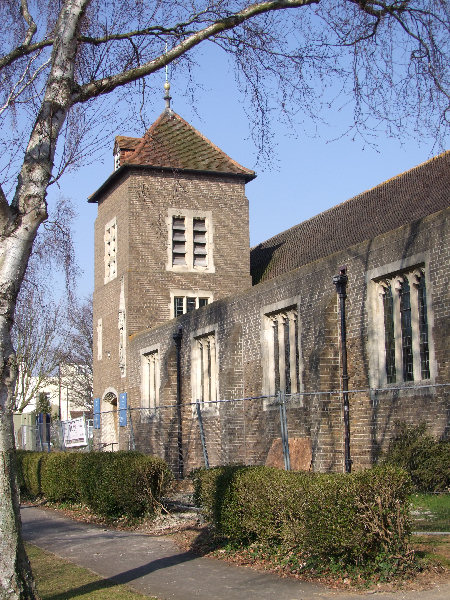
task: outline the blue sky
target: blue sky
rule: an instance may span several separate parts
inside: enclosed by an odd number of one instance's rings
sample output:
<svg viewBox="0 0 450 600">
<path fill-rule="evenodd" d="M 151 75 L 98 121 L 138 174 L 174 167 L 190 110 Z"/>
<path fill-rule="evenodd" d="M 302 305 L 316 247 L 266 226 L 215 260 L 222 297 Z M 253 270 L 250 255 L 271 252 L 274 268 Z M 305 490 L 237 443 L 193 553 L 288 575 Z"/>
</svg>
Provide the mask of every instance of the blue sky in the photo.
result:
<svg viewBox="0 0 450 600">
<path fill-rule="evenodd" d="M 258 153 L 250 131 L 250 124 L 244 110 L 243 101 L 235 85 L 233 75 L 225 64 L 204 57 L 194 106 L 181 92 L 185 83 L 172 78 L 172 108 L 230 156 L 245 166 L 256 170 L 258 177 L 247 185 L 247 194 L 250 204 L 250 240 L 254 245 L 349 198 L 417 165 L 438 153 L 426 139 L 422 146 L 415 140 L 388 138 L 381 134 L 374 138 L 376 148 L 347 136 L 331 141 L 340 135 L 345 128 L 344 119 L 349 117 L 337 111 L 327 114 L 328 125 L 306 122 L 307 132 L 286 126 L 273 114 L 273 151 L 269 158 L 258 160 Z M 87 203 L 87 197 L 100 186 L 113 170 L 112 150 L 114 141 L 113 136 L 96 157 L 94 162 L 63 178 L 59 187 L 53 186 L 49 191 L 50 202 L 59 194 L 70 197 L 76 207 L 75 238 L 77 259 L 83 272 L 78 285 L 79 296 L 85 296 L 93 291 L 93 227 L 98 207 Z M 164 109 L 163 92 L 164 74 L 158 74 L 151 79 L 151 85 L 158 90 L 148 113 L 151 124 Z M 136 125 L 121 126 L 114 135 L 136 135 Z M 144 133 L 144 129 L 137 129 L 140 135 Z"/>
</svg>

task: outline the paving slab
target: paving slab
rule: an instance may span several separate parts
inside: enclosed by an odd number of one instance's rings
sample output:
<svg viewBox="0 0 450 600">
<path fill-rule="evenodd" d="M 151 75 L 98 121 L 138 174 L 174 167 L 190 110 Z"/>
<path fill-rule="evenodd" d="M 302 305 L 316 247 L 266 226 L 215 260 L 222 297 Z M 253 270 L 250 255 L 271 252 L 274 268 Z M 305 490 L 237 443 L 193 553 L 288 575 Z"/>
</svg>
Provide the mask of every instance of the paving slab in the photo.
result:
<svg viewBox="0 0 450 600">
<path fill-rule="evenodd" d="M 162 600 L 349 600 L 367 600 L 369 595 L 379 600 L 445 600 L 450 599 L 450 584 L 439 585 L 430 590 L 387 593 L 356 594 L 331 590 L 322 586 L 259 572 L 249 568 L 235 566 L 216 559 L 198 556 L 192 552 L 180 550 L 169 537 L 153 536 L 139 533 L 106 529 L 98 526 L 74 521 L 55 512 L 32 506 L 24 506 L 21 511 L 24 537 L 26 541 L 122 584 L 126 584 L 144 594 L 157 597 Z"/>
</svg>

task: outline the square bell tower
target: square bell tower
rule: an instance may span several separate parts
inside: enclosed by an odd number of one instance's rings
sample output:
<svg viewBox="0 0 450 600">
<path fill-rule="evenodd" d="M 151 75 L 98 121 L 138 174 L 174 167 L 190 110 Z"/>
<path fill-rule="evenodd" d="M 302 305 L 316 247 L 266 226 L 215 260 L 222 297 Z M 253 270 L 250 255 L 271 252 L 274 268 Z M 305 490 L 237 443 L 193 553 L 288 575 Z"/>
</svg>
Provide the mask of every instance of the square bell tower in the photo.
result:
<svg viewBox="0 0 450 600">
<path fill-rule="evenodd" d="M 111 445 L 114 450 L 119 448 L 118 409 L 121 395 L 127 391 L 127 346 L 130 336 L 145 329 L 156 327 L 188 311 L 201 309 L 205 305 L 250 287 L 249 211 L 244 185 L 256 177 L 255 173 L 234 161 L 167 106 L 164 111 L 142 138 L 116 137 L 114 151 L 114 172 L 90 198 L 89 202 L 98 204 L 98 213 L 95 224 L 95 275 L 93 309 L 94 314 L 94 398 L 108 422 L 102 425 L 102 443 Z"/>
</svg>

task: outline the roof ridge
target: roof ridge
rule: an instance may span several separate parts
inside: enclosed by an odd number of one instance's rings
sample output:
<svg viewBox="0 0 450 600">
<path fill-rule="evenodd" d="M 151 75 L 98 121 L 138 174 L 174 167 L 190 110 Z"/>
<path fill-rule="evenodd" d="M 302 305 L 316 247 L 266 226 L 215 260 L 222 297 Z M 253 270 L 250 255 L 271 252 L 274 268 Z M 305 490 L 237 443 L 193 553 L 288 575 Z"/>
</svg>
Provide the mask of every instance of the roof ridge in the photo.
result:
<svg viewBox="0 0 450 600">
<path fill-rule="evenodd" d="M 135 154 L 144 146 L 146 141 L 145 139 L 151 130 L 155 128 L 156 124 L 161 120 L 166 111 L 163 111 L 160 116 L 156 119 L 145 133 L 139 139 L 141 140 L 136 147 L 133 152 L 128 158 L 127 162 L 129 162 L 129 159 Z"/>
<path fill-rule="evenodd" d="M 360 197 L 373 192 L 386 186 L 399 178 L 412 174 L 434 162 L 440 160 L 448 154 L 450 158 L 450 150 L 446 150 L 441 153 L 431 158 L 400 173 L 395 175 L 388 179 L 337 204 L 303 221 L 264 240 L 249 249 L 252 250 L 258 248 L 258 247 L 284 235 L 288 232 L 304 226 L 310 222 L 323 217 L 331 213 L 344 206 L 346 206 L 358 200 Z"/>
</svg>

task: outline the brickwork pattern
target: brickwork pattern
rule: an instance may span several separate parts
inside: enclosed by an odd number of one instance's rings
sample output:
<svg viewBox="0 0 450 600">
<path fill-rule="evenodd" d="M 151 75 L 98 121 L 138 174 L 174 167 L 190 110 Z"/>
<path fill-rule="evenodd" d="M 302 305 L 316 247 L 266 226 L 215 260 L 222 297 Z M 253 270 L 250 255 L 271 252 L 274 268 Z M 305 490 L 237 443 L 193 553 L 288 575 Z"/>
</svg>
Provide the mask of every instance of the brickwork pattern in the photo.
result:
<svg viewBox="0 0 450 600">
<path fill-rule="evenodd" d="M 183 440 L 186 469 L 197 467 L 203 462 L 198 426 L 191 404 L 191 336 L 196 331 L 217 324 L 217 337 L 220 398 L 237 400 L 262 395 L 261 313 L 265 307 L 288 298 L 299 297 L 300 355 L 302 391 L 307 394 L 289 406 L 287 412 L 290 437 L 311 439 L 312 469 L 326 471 L 343 469 L 342 395 L 323 392 L 340 389 L 339 320 L 337 298 L 332 279 L 341 265 L 346 264 L 349 276 L 347 306 L 348 365 L 351 390 L 368 389 L 371 364 L 368 343 L 370 314 L 366 273 L 379 267 L 418 254 L 426 254 L 429 277 L 428 285 L 432 301 L 431 324 L 437 372 L 435 384 L 449 382 L 447 330 L 449 325 L 448 268 L 448 209 L 297 269 L 204 308 L 134 336 L 130 344 L 128 389 L 130 404 L 140 407 L 140 348 L 160 343 L 161 353 L 161 405 L 174 405 L 176 398 L 175 354 L 172 336 L 180 324 L 183 328 L 182 363 Z M 388 441 L 396 419 L 416 423 L 426 420 L 435 436 L 448 436 L 448 388 L 432 387 L 428 389 L 406 389 L 350 393 L 352 457 L 356 469 L 372 465 Z M 241 401 L 220 404 L 218 410 L 204 414 L 204 423 L 211 463 L 224 462 L 264 463 L 274 439 L 280 438 L 278 410 L 261 401 Z M 163 441 L 169 448 L 175 435 L 173 418 Z M 146 424 L 139 425 L 145 438 Z"/>
<path fill-rule="evenodd" d="M 127 170 L 121 179 L 107 189 L 98 203 L 98 214 L 95 225 L 94 353 L 94 397 L 103 398 L 108 391 L 118 394 L 133 389 L 135 394 L 140 394 L 140 387 L 121 374 L 118 366 L 119 344 L 118 314 L 122 281 L 124 286 L 127 340 L 140 331 L 155 327 L 167 321 L 170 315 L 170 290 L 179 289 L 191 291 L 206 290 L 219 299 L 248 288 L 251 284 L 249 269 L 248 201 L 245 195 L 245 179 L 234 176 L 159 172 L 155 171 Z M 174 272 L 167 269 L 169 234 L 167 220 L 169 208 L 212 213 L 214 272 Z M 117 277 L 104 284 L 104 228 L 114 217 L 117 222 Z M 102 318 L 102 359 L 98 360 L 96 326 Z M 119 427 L 120 448 L 128 448 L 129 436 Z M 111 403 L 102 401 L 102 411 L 111 410 Z M 230 231 L 233 231 L 233 243 L 230 245 Z"/>
</svg>

